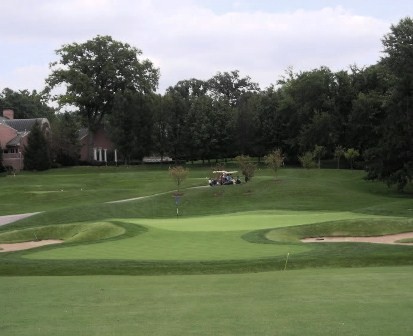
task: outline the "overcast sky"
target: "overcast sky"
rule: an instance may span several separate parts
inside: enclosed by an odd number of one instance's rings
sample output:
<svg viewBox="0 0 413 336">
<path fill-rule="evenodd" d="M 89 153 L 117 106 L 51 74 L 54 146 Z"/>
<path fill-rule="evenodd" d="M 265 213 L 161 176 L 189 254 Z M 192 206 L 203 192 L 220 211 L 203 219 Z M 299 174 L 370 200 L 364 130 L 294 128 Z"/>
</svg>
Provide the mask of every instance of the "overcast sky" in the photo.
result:
<svg viewBox="0 0 413 336">
<path fill-rule="evenodd" d="M 326 66 L 335 71 L 348 69 L 353 63 L 360 67 L 375 64 L 381 57 L 382 37 L 389 32 L 391 24 L 397 24 L 403 17 L 413 17 L 413 0 L 407 0 L 323 0 L 148 0 L 0 0 L 0 89 L 9 88 L 16 90 L 41 90 L 49 73 L 49 63 L 58 59 L 54 51 L 67 43 L 81 43 L 100 35 L 109 35 L 121 42 L 127 43 L 143 51 L 142 57 L 150 59 L 160 70 L 159 92 L 163 93 L 168 86 L 173 86 L 180 80 L 193 78 L 207 79 L 219 72 L 238 70 L 243 77 L 247 75 L 263 89 L 277 82 L 289 66 L 296 72 L 304 71 Z"/>
</svg>

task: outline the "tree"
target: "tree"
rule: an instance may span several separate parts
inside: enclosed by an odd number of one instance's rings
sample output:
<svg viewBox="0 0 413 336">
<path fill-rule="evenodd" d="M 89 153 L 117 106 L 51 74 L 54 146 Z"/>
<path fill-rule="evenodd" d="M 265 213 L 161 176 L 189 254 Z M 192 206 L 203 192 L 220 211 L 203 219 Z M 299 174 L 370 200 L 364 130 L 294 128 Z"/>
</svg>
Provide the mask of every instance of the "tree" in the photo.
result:
<svg viewBox="0 0 413 336">
<path fill-rule="evenodd" d="M 283 122 L 279 111 L 280 95 L 279 90 L 277 90 L 273 87 L 270 87 L 259 95 L 259 102 L 257 103 L 258 127 L 258 131 L 256 135 L 263 153 L 267 153 L 274 148 L 280 148 L 285 152 L 287 146 L 283 140 L 282 136 L 284 132 L 283 127 Z"/>
<path fill-rule="evenodd" d="M 244 155 L 240 155 L 235 158 L 236 162 L 237 161 L 240 168 L 241 172 L 244 177 L 245 181 L 246 182 L 250 181 L 254 175 L 257 167 L 257 165 L 253 163 L 251 158 L 248 156 Z"/>
<path fill-rule="evenodd" d="M 317 158 L 318 166 L 319 170 L 321 167 L 321 159 L 324 155 L 326 150 L 324 146 L 321 146 L 316 144 L 313 150 L 313 154 L 314 158 Z"/>
<path fill-rule="evenodd" d="M 344 156 L 350 163 L 350 168 L 353 169 L 354 163 L 354 162 L 360 155 L 359 151 L 353 148 L 350 148 L 345 151 Z"/>
<path fill-rule="evenodd" d="M 241 78 L 238 69 L 230 72 L 218 72 L 215 76 L 208 80 L 208 87 L 210 93 L 214 99 L 218 99 L 224 97 L 228 100 L 229 104 L 234 108 L 237 104 L 240 97 L 244 94 L 248 92 L 257 92 L 260 90 L 258 84 L 251 81 L 251 78 L 248 76 Z"/>
<path fill-rule="evenodd" d="M 152 148 L 154 152 L 160 155 L 162 163 L 164 157 L 169 154 L 170 144 L 170 140 L 168 136 L 169 132 L 169 111 L 166 105 L 166 100 L 164 96 L 159 95 L 155 95 L 153 98 L 154 107 L 153 105 L 153 117 L 152 140 Z"/>
<path fill-rule="evenodd" d="M 48 140 L 43 133 L 40 126 L 37 121 L 33 126 L 28 136 L 27 145 L 24 152 L 24 170 L 38 170 L 40 171 L 49 169 L 51 165 L 49 146 Z"/>
<path fill-rule="evenodd" d="M 311 148 L 316 148 L 320 145 L 317 144 L 322 144 L 323 150 L 320 154 L 324 155 L 326 151 L 330 152 L 333 150 L 336 139 L 335 126 L 332 114 L 325 112 L 320 113 L 316 111 L 311 120 L 301 128 L 298 138 L 301 150 L 304 151 L 311 150 Z M 319 153 L 318 152 L 316 156 L 320 160 Z"/>
<path fill-rule="evenodd" d="M 168 88 L 163 98 L 163 106 L 168 111 L 167 128 L 168 143 L 170 147 L 168 150 L 175 160 L 185 159 L 187 155 L 187 149 L 185 141 L 185 120 L 190 108 L 190 86 L 188 81 L 180 81 L 174 86 Z"/>
<path fill-rule="evenodd" d="M 152 141 L 152 128 L 153 122 L 152 115 L 153 105 L 151 96 L 135 92 L 126 92 L 122 94 L 118 94 L 114 102 L 114 106 L 109 118 L 109 125 L 107 126 L 111 139 L 121 154 L 124 159 L 125 165 L 133 159 L 141 160 L 146 155 L 150 154 Z"/>
<path fill-rule="evenodd" d="M 260 127 L 258 112 L 258 107 L 260 103 L 260 97 L 259 93 L 252 93 L 248 92 L 243 94 L 239 97 L 237 105 L 234 109 L 235 119 L 234 127 L 235 125 L 234 136 L 235 144 L 238 152 L 247 155 L 260 156 L 265 153 L 261 148 L 259 133 Z M 231 120 L 228 121 L 230 124 Z"/>
<path fill-rule="evenodd" d="M 189 171 L 188 169 L 181 166 L 176 166 L 169 168 L 169 173 L 170 175 L 177 185 L 177 191 L 179 194 L 180 186 L 187 177 L 189 173 Z"/>
<path fill-rule="evenodd" d="M 191 160 L 201 159 L 203 160 L 211 158 L 211 148 L 214 144 L 213 133 L 214 126 L 211 121 L 212 110 L 213 108 L 212 99 L 207 96 L 202 96 L 192 99 L 189 110 L 184 119 L 185 127 L 184 135 L 188 153 L 188 159 Z"/>
<path fill-rule="evenodd" d="M 334 156 L 337 160 L 337 169 L 340 169 L 340 161 L 341 157 L 343 157 L 345 153 L 345 149 L 341 146 L 337 146 L 335 149 L 334 154 Z"/>
<path fill-rule="evenodd" d="M 65 93 L 52 97 L 62 106 L 68 105 L 76 107 L 91 135 L 89 145 L 89 155 L 91 155 L 91 148 L 93 144 L 93 133 L 102 123 L 105 116 L 113 111 L 115 97 L 120 93 L 131 91 L 146 94 L 154 91 L 158 84 L 159 72 L 149 60 L 141 60 L 137 57 L 143 54 L 140 50 L 127 44 L 116 41 L 109 36 L 98 36 L 81 44 L 76 43 L 64 45 L 56 51 L 61 60 L 50 64 L 51 73 L 45 82 L 49 85 L 46 90 L 49 94 L 52 89 L 64 85 L 66 89 Z"/>
<path fill-rule="evenodd" d="M 43 93 L 39 93 L 34 89 L 31 93 L 27 90 L 14 91 L 6 87 L 0 94 L 0 106 L 5 107 L 9 107 L 13 108 L 14 112 L 14 118 L 17 119 L 42 118 L 46 118 L 51 122 L 54 118 L 55 114 L 55 110 L 46 104 L 47 100 L 47 96 Z"/>
<path fill-rule="evenodd" d="M 77 164 L 79 160 L 81 146 L 79 141 L 78 132 L 80 128 L 76 116 L 71 113 L 66 112 L 66 113 L 56 115 L 56 117 L 51 126 L 52 130 L 53 130 L 51 140 L 51 156 L 53 162 L 66 166 L 72 166 Z"/>
<path fill-rule="evenodd" d="M 284 161 L 284 156 L 281 150 L 282 149 L 277 149 L 266 155 L 264 159 L 265 163 L 269 166 L 269 168 L 273 170 L 275 174 L 279 168 L 283 165 Z"/>
<path fill-rule="evenodd" d="M 387 94 L 388 98 L 384 105 L 385 115 L 378 129 L 380 137 L 375 146 L 369 148 L 366 155 L 368 179 L 377 179 L 385 182 L 389 185 L 397 185 L 399 189 L 403 189 L 413 178 L 413 115 L 412 111 L 413 105 L 413 22 L 412 18 L 406 17 L 396 25 L 392 25 L 388 34 L 382 40 L 386 56 L 382 59 L 382 63 L 388 71 L 390 84 Z"/>
<path fill-rule="evenodd" d="M 314 161 L 314 152 L 308 151 L 306 152 L 300 156 L 298 156 L 298 159 L 301 164 L 303 168 L 308 169 L 314 168 L 316 167 L 316 163 Z"/>
<path fill-rule="evenodd" d="M 290 69 L 286 77 L 277 83 L 282 85 L 279 92 L 279 105 L 278 112 L 280 116 L 279 119 L 283 127 L 281 137 L 288 148 L 284 149 L 290 157 L 296 157 L 299 152 L 310 150 L 317 143 L 325 144 L 325 140 L 318 139 L 319 136 L 325 136 L 329 139 L 334 137 L 331 130 L 332 120 L 326 117 L 334 108 L 334 96 L 335 80 L 334 75 L 327 66 L 321 68 L 295 74 Z M 308 145 L 303 146 L 303 140 L 300 141 L 300 132 L 308 133 L 304 135 L 312 138 L 312 143 Z M 318 133 L 318 129 L 324 125 L 328 125 L 329 129 Z M 315 114 L 320 114 L 315 118 Z"/>
</svg>

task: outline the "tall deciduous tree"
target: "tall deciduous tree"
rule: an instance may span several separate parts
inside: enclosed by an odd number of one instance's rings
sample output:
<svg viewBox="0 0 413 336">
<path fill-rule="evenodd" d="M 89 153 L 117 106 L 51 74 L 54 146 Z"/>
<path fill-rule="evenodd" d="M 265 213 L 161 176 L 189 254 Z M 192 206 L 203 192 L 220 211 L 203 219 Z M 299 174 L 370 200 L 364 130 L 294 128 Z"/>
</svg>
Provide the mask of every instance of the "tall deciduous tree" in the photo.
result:
<svg viewBox="0 0 413 336">
<path fill-rule="evenodd" d="M 113 110 L 109 118 L 110 124 L 108 127 L 111 138 L 124 159 L 125 165 L 133 159 L 141 160 L 146 155 L 150 154 L 152 141 L 152 132 L 153 120 L 152 116 L 153 108 L 152 96 L 134 92 L 126 92 L 122 94 L 118 94 L 115 100 Z"/>
<path fill-rule="evenodd" d="M 133 91 L 145 94 L 154 91 L 158 85 L 159 72 L 148 59 L 140 60 L 139 56 L 143 53 L 138 49 L 128 44 L 113 40 L 111 36 L 98 36 L 81 44 L 75 43 L 64 45 L 56 51 L 60 59 L 50 65 L 51 73 L 47 79 L 48 91 L 63 84 L 67 90 L 62 94 L 58 94 L 54 97 L 61 106 L 66 105 L 75 106 L 78 110 L 89 130 L 92 134 L 101 124 L 105 116 L 113 111 L 114 100 L 117 94 L 129 91 Z M 89 143 L 89 154 L 91 154 L 90 145 Z M 90 136 L 91 142 L 94 136 Z"/>
<path fill-rule="evenodd" d="M 170 128 L 169 127 L 169 111 L 166 102 L 165 96 L 158 95 L 154 95 L 153 100 L 153 117 L 152 140 L 152 150 L 161 157 L 161 162 L 167 154 L 169 154 L 170 145 L 169 132 Z"/>
<path fill-rule="evenodd" d="M 389 72 L 391 83 L 390 89 L 388 93 L 389 98 L 385 104 L 385 109 L 386 115 L 381 124 L 379 130 L 381 136 L 376 146 L 372 147 L 367 153 L 368 163 L 368 178 L 373 179 L 378 179 L 386 182 L 390 185 L 395 184 L 402 190 L 413 178 L 413 22 L 412 18 L 407 17 L 403 19 L 396 25 L 392 25 L 388 34 L 382 40 L 386 56 L 383 58 L 382 62 Z"/>
<path fill-rule="evenodd" d="M 257 83 L 252 82 L 250 76 L 242 77 L 241 78 L 238 69 L 230 72 L 219 72 L 213 77 L 208 81 L 208 85 L 210 94 L 212 95 L 214 99 L 225 97 L 232 107 L 236 106 L 240 97 L 245 93 L 250 92 L 259 92 L 259 87 Z"/>
</svg>

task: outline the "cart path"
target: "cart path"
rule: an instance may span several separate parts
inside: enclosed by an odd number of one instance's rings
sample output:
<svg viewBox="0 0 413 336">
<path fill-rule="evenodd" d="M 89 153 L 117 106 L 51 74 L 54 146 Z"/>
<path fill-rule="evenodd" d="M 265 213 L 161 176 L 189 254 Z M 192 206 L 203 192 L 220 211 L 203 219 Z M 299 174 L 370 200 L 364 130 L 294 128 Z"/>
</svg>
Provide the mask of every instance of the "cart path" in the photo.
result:
<svg viewBox="0 0 413 336">
<path fill-rule="evenodd" d="M 119 203 L 127 202 L 144 199 L 158 196 L 175 193 L 177 191 L 175 190 L 171 191 L 170 191 L 159 193 L 143 196 L 132 198 L 119 200 L 106 202 L 104 203 L 108 204 Z M 210 186 L 206 185 L 208 186 L 199 186 L 191 187 L 183 189 L 184 190 L 190 189 L 209 188 Z"/>
<path fill-rule="evenodd" d="M 0 216 L 0 226 L 2 226 L 25 218 L 30 217 L 34 215 L 41 213 L 39 212 L 33 212 L 35 213 L 30 213 L 20 214 L 10 215 Z"/>
</svg>

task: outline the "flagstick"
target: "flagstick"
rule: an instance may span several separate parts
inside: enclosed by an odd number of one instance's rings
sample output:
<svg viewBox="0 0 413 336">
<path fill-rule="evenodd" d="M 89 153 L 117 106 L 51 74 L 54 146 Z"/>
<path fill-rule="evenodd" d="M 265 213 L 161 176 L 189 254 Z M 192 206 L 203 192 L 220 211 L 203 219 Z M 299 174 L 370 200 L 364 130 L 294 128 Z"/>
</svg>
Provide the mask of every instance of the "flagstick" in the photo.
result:
<svg viewBox="0 0 413 336">
<path fill-rule="evenodd" d="M 284 270 L 285 271 L 287 266 L 289 255 L 289 254 L 288 252 L 286 259 Z"/>
</svg>

